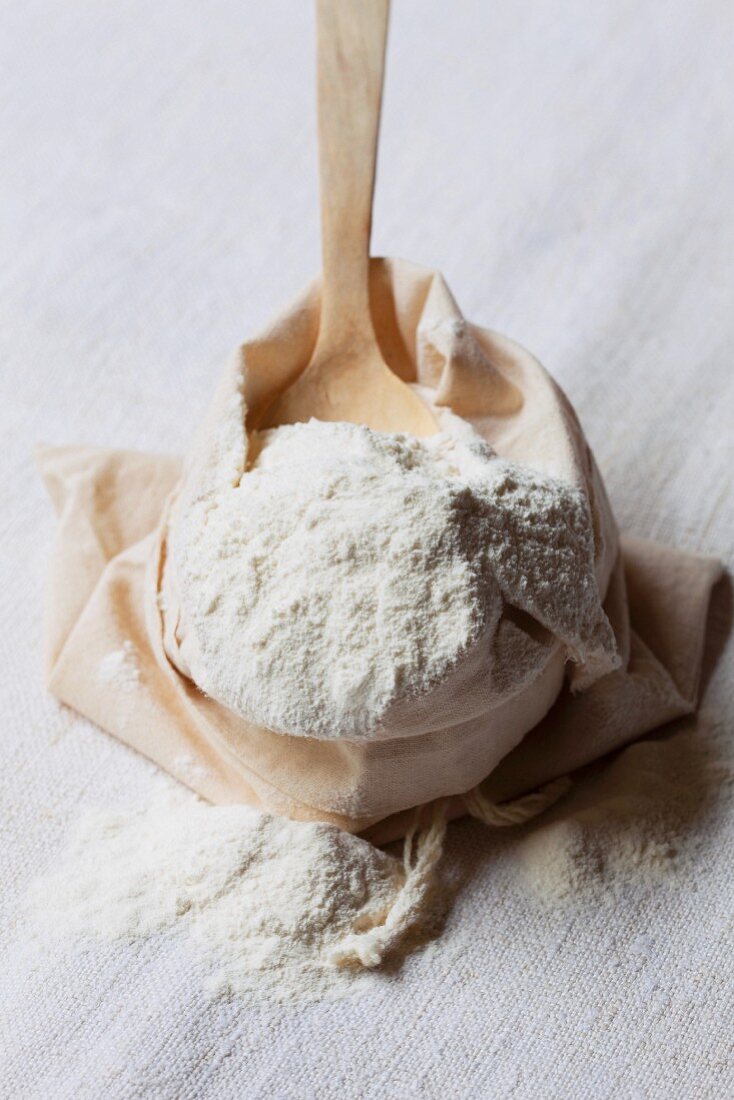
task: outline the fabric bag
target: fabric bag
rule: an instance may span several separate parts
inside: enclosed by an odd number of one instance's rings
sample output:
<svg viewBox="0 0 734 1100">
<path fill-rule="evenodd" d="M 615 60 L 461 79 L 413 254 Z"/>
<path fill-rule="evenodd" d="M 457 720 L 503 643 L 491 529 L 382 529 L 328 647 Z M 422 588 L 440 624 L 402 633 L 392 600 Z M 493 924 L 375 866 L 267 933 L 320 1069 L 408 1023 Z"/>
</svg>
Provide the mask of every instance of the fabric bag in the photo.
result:
<svg viewBox="0 0 734 1100">
<path fill-rule="evenodd" d="M 453 683 L 448 710 L 431 699 L 430 714 L 443 714 L 442 724 L 426 723 L 429 707 L 402 717 L 390 735 L 375 741 L 319 740 L 256 727 L 200 691 L 191 675 L 196 651 L 183 617 L 168 551 L 172 528 L 191 501 L 244 469 L 248 420 L 304 370 L 316 342 L 320 289 L 316 283 L 262 333 L 242 346 L 227 366 L 207 416 L 186 459 L 81 448 L 41 448 L 38 462 L 60 518 L 50 589 L 47 636 L 47 683 L 57 697 L 153 760 L 214 803 L 243 802 L 296 819 L 327 821 L 380 842 L 403 835 L 411 827 L 413 808 L 441 799 L 447 817 L 466 812 L 479 796 L 504 801 L 572 770 L 695 708 L 709 594 L 721 570 L 717 561 L 619 537 L 599 473 L 569 402 L 537 361 L 514 342 L 464 320 L 441 276 L 400 261 L 373 260 L 371 270 L 371 301 L 376 332 L 386 362 L 402 380 L 427 388 L 433 403 L 467 419 L 501 456 L 559 478 L 584 493 L 593 522 L 595 578 L 616 643 L 617 661 L 586 668 L 569 664 L 562 639 L 507 608 L 492 642 L 500 656 L 524 662 L 520 690 L 483 696 L 481 709 L 462 714 L 463 699 L 478 696 Z M 131 655 L 136 676 L 119 683 L 99 675 L 106 657 L 122 651 Z"/>
</svg>

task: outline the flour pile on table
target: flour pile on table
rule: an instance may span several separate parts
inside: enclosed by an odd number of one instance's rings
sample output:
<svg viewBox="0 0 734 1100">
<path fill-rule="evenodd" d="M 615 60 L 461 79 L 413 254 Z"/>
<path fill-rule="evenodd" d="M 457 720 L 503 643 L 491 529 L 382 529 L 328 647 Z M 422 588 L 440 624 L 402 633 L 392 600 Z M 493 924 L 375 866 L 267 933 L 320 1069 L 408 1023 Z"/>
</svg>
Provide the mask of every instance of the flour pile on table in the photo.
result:
<svg viewBox="0 0 734 1100">
<path fill-rule="evenodd" d="M 213 495 L 194 500 L 170 539 L 191 675 L 207 693 L 252 722 L 276 731 L 328 739 L 398 736 L 412 704 L 450 681 L 454 671 L 471 663 L 472 677 L 451 700 L 453 724 L 482 712 L 492 691 L 509 694 L 523 686 L 519 661 L 502 661 L 493 642 L 505 602 L 526 613 L 563 642 L 569 657 L 587 667 L 593 680 L 617 664 L 613 634 L 601 607 L 595 576 L 593 534 L 587 501 L 580 491 L 551 477 L 500 459 L 468 424 L 450 416 L 451 429 L 428 439 L 376 432 L 360 425 L 311 421 L 250 436 L 245 474 Z"/>
<path fill-rule="evenodd" d="M 209 965 L 215 990 L 259 994 L 277 1001 L 307 1000 L 345 994 L 357 983 L 373 980 L 367 972 L 334 967 L 328 960 L 329 951 L 351 933 L 382 921 L 403 881 L 402 864 L 366 842 L 329 825 L 290 822 L 243 806 L 214 807 L 186 792 L 166 790 L 150 807 L 136 812 L 102 809 L 87 813 L 77 824 L 60 864 L 50 875 L 33 883 L 30 899 L 35 919 L 47 935 L 129 941 L 167 930 L 184 929 L 196 953 Z"/>
<path fill-rule="evenodd" d="M 213 807 L 166 780 L 151 806 L 137 811 L 92 810 L 78 821 L 65 852 L 51 873 L 33 883 L 29 898 L 33 919 L 48 937 L 96 938 L 124 942 L 179 929 L 186 933 L 193 951 L 208 967 L 212 991 L 256 996 L 286 1004 L 347 995 L 376 980 L 372 972 L 333 964 L 352 935 L 383 924 L 405 881 L 404 864 L 367 842 L 329 825 L 292 822 L 241 806 Z M 711 792 L 734 794 L 734 774 L 721 763 L 713 736 L 694 729 L 662 742 L 643 742 L 626 749 L 616 761 L 580 785 L 510 851 L 523 881 L 547 904 L 574 908 L 589 904 L 607 909 L 612 923 L 620 891 L 633 890 L 643 901 L 648 887 L 674 883 L 676 871 L 706 857 L 691 842 L 693 820 L 710 809 Z M 415 931 L 425 930 L 431 915 L 428 907 Z"/>
<path fill-rule="evenodd" d="M 734 774 L 720 760 L 713 731 L 703 721 L 698 728 L 661 741 L 644 741 L 628 748 L 612 763 L 580 785 L 521 843 L 519 850 L 524 877 L 538 896 L 553 904 L 574 905 L 585 898 L 613 910 L 620 889 L 668 880 L 698 856 L 690 841 L 696 819 L 710 811 L 712 803 L 734 795 Z"/>
</svg>

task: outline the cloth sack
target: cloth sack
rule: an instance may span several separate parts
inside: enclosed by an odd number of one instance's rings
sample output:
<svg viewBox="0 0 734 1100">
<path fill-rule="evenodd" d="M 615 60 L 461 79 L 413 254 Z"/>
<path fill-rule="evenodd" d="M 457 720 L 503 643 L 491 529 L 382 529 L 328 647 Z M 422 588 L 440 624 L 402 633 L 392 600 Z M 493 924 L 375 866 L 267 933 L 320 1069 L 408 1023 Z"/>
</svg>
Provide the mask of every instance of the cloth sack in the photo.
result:
<svg viewBox="0 0 734 1100">
<path fill-rule="evenodd" d="M 494 643 L 524 663 L 517 690 L 485 700 L 485 708 L 465 721 L 420 732 L 420 715 L 407 732 L 373 742 L 323 741 L 260 729 L 202 693 L 190 677 L 191 647 L 167 554 L 171 524 L 188 501 L 244 469 L 247 421 L 297 377 L 309 360 L 319 327 L 318 283 L 232 358 L 185 464 L 176 458 L 80 448 L 41 448 L 38 461 L 60 520 L 50 584 L 47 636 L 47 678 L 50 689 L 62 700 L 149 757 L 214 803 L 242 801 L 295 819 L 328 821 L 381 842 L 404 834 L 410 822 L 409 808 L 472 789 L 487 776 L 492 798 L 509 798 L 580 766 L 671 719 L 691 712 L 695 706 L 709 594 L 721 568 L 716 561 L 633 540 L 620 540 L 596 466 L 569 402 L 536 360 L 512 341 L 465 322 L 440 275 L 399 261 L 374 260 L 371 269 L 371 301 L 378 340 L 389 366 L 405 381 L 426 386 L 433 402 L 465 418 L 504 457 L 560 478 L 585 493 L 593 524 L 596 580 L 615 636 L 620 668 L 568 666 L 560 639 L 508 606 Z M 116 680 L 102 674 L 110 655 L 121 653 L 134 660 L 135 676 Z M 446 808 L 449 817 L 465 811 L 459 797 Z"/>
</svg>

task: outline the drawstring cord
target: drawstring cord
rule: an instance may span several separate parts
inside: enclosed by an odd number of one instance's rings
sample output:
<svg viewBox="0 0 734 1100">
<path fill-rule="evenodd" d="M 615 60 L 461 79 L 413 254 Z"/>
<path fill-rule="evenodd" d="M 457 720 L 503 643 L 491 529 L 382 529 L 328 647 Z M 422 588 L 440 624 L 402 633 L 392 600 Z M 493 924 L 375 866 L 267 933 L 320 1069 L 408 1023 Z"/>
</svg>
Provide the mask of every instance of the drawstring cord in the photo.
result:
<svg viewBox="0 0 734 1100">
<path fill-rule="evenodd" d="M 479 786 L 466 793 L 463 798 L 467 812 L 473 817 L 492 827 L 505 827 L 523 824 L 543 812 L 567 794 L 573 784 L 569 777 L 561 777 L 526 795 L 515 800 L 503 803 L 494 803 L 483 795 Z"/>
<path fill-rule="evenodd" d="M 442 799 L 434 803 L 430 822 L 423 828 L 419 828 L 424 807 L 417 807 L 412 825 L 405 837 L 403 855 L 405 879 L 383 923 L 363 932 L 350 934 L 330 951 L 329 960 L 334 966 L 355 965 L 371 968 L 379 966 L 385 957 L 410 928 L 417 923 L 433 885 L 435 870 L 442 856 L 447 823 L 447 811 L 450 799 Z M 464 806 L 471 816 L 492 827 L 505 827 L 523 824 L 543 812 L 566 794 L 571 786 L 571 779 L 564 777 L 552 781 L 535 791 L 510 802 L 494 803 L 483 795 L 479 786 L 463 795 Z"/>
</svg>

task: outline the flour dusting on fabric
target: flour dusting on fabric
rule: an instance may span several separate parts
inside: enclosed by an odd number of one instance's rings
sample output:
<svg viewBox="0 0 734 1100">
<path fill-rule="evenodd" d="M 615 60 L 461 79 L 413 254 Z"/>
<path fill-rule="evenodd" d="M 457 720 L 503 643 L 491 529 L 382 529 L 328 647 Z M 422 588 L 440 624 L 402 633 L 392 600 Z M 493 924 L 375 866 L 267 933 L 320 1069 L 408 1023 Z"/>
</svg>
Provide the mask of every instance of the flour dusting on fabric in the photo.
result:
<svg viewBox="0 0 734 1100">
<path fill-rule="evenodd" d="M 140 670 L 136 659 L 135 648 L 132 642 L 126 640 L 121 648 L 105 654 L 100 660 L 97 667 L 97 678 L 101 683 L 115 686 L 127 690 L 134 690 L 140 681 Z"/>
</svg>

